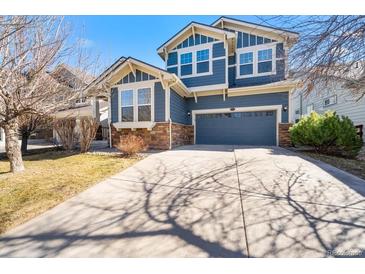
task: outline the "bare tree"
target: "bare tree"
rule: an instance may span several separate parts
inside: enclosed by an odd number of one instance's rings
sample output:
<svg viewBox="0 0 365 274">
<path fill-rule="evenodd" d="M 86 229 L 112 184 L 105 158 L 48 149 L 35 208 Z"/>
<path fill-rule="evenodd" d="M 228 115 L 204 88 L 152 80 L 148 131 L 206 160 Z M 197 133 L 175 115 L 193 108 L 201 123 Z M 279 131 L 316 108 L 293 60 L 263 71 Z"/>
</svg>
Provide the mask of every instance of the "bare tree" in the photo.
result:
<svg viewBox="0 0 365 274">
<path fill-rule="evenodd" d="M 82 53 L 77 46 L 73 46 L 68 40 L 70 32 L 64 23 L 62 17 L 52 16 L 6 16 L 0 18 L 0 127 L 4 127 L 6 144 L 6 152 L 10 162 L 10 168 L 12 172 L 18 172 L 24 170 L 21 152 L 18 141 L 19 117 L 26 115 L 48 115 L 68 106 L 71 100 L 79 96 L 78 92 L 84 87 L 78 83 L 63 82 L 57 73 L 48 73 L 53 69 L 73 56 L 79 60 L 83 59 Z M 86 69 L 80 67 L 79 71 Z"/>
<path fill-rule="evenodd" d="M 300 36 L 298 43 L 292 49 L 290 55 L 290 65 L 296 76 L 300 77 L 303 81 L 306 92 L 311 92 L 316 82 L 320 82 L 325 85 L 334 81 L 343 85 L 351 90 L 356 99 L 362 98 L 365 94 L 365 16 L 346 16 L 334 15 L 332 16 L 281 16 L 259 17 L 263 23 L 289 30 L 299 32 Z"/>
<path fill-rule="evenodd" d="M 21 150 L 22 154 L 27 152 L 27 147 L 29 138 L 31 134 L 35 132 L 39 129 L 47 125 L 51 124 L 51 119 L 49 116 L 45 115 L 30 113 L 32 114 L 26 114 L 18 117 L 19 127 L 19 134 L 20 132 L 22 142 L 21 143 Z"/>
<path fill-rule="evenodd" d="M 54 128 L 56 131 L 60 139 L 62 145 L 65 150 L 69 151 L 73 149 L 75 144 L 76 140 L 78 137 L 75 131 L 76 125 L 76 119 L 72 117 L 67 118 L 59 119 L 58 119 L 54 121 Z"/>
<path fill-rule="evenodd" d="M 99 129 L 99 124 L 96 120 L 96 119 L 88 117 L 82 117 L 80 120 L 80 151 L 83 153 L 87 152 L 90 149 L 92 141 L 94 140 L 97 132 L 98 127 Z"/>
</svg>

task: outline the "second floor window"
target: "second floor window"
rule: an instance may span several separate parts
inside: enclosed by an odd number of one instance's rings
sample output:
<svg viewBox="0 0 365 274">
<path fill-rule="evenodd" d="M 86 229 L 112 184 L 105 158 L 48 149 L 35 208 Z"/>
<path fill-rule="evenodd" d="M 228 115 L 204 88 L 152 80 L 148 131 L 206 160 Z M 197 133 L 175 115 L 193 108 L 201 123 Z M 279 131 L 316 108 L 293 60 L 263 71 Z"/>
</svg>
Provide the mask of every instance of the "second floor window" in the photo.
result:
<svg viewBox="0 0 365 274">
<path fill-rule="evenodd" d="M 134 114 L 133 97 L 133 90 L 125 90 L 121 92 L 121 110 L 122 122 L 133 122 L 134 118 Z"/>
<path fill-rule="evenodd" d="M 260 46 L 262 45 L 255 47 L 250 47 L 239 49 L 237 51 L 237 56 L 236 63 L 237 61 L 236 70 L 237 71 L 236 78 L 246 78 L 251 77 L 271 75 L 276 73 L 276 59 L 274 60 L 275 55 L 276 57 L 276 45 L 269 45 Z"/>
<path fill-rule="evenodd" d="M 192 73 L 192 54 L 190 51 L 189 53 L 185 53 L 180 55 L 181 73 L 182 76 L 187 75 L 193 74 Z"/>
<path fill-rule="evenodd" d="M 272 70 L 272 49 L 266 49 L 262 50 L 259 50 L 258 53 L 258 73 L 262 73 L 271 72 Z"/>
<path fill-rule="evenodd" d="M 240 63 L 239 70 L 240 75 L 252 75 L 253 73 L 253 52 L 249 52 L 241 54 L 240 55 L 240 60 L 239 58 Z"/>
<path fill-rule="evenodd" d="M 196 66 L 196 71 L 199 75 L 199 73 L 209 72 L 209 49 L 203 49 L 205 50 L 200 50 L 196 52 L 196 59 L 197 61 Z"/>
</svg>

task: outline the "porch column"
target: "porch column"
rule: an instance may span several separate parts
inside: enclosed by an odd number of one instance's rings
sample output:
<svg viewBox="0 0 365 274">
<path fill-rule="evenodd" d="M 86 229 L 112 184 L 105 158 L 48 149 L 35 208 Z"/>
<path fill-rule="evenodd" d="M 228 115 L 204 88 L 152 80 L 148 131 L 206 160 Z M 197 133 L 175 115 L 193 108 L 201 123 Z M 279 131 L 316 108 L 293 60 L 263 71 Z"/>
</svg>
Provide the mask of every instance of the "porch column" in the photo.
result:
<svg viewBox="0 0 365 274">
<path fill-rule="evenodd" d="M 100 110 L 99 99 L 97 97 L 93 97 L 92 100 L 92 114 L 93 118 L 95 118 L 97 122 L 100 122 Z"/>
</svg>

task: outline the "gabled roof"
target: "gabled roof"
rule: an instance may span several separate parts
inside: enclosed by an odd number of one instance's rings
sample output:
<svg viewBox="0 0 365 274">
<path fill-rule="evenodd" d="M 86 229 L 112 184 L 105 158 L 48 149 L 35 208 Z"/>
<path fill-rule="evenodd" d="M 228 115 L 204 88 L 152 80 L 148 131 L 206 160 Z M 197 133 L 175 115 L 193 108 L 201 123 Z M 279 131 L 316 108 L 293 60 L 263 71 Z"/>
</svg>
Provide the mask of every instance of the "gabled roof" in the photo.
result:
<svg viewBox="0 0 365 274">
<path fill-rule="evenodd" d="M 211 25 L 215 27 L 219 27 L 219 25 L 225 22 L 234 24 L 238 25 L 257 30 L 260 30 L 266 32 L 270 32 L 275 33 L 279 35 L 283 35 L 288 36 L 292 38 L 298 38 L 299 34 L 298 32 L 291 31 L 283 29 L 270 26 L 267 26 L 238 19 L 228 17 L 224 16 L 222 16 L 215 21 L 211 24 Z"/>
<path fill-rule="evenodd" d="M 178 32 L 172 37 L 160 46 L 157 50 L 158 54 L 163 58 L 161 59 L 165 59 L 164 52 L 164 48 L 174 47 L 170 45 L 174 45 L 178 43 L 180 37 L 187 33 L 191 34 L 194 33 L 194 28 L 197 32 L 201 31 L 205 31 L 217 36 L 219 36 L 219 38 L 223 40 L 225 35 L 226 35 L 227 39 L 234 39 L 235 37 L 235 33 L 231 31 L 225 30 L 222 29 L 211 25 L 207 25 L 205 24 L 192 21 Z"/>
<path fill-rule="evenodd" d="M 178 86 L 179 91 L 184 94 L 189 94 L 190 92 L 180 79 L 173 73 L 171 73 L 163 69 L 135 58 L 131 57 L 121 57 L 114 63 L 102 73 L 91 83 L 90 83 L 86 89 L 87 92 L 91 92 L 91 90 L 95 90 L 102 89 L 105 93 L 105 88 L 101 87 L 104 84 L 113 85 L 121 79 L 119 74 L 127 69 L 133 70 L 137 69 L 148 73 L 153 75 L 161 80 L 169 84 L 173 84 Z"/>
<path fill-rule="evenodd" d="M 123 56 L 118 59 L 110 66 L 106 69 L 97 77 L 86 87 L 86 91 L 92 87 L 97 85 L 103 81 L 106 78 L 116 69 L 124 63 L 124 62 L 127 58 Z"/>
</svg>

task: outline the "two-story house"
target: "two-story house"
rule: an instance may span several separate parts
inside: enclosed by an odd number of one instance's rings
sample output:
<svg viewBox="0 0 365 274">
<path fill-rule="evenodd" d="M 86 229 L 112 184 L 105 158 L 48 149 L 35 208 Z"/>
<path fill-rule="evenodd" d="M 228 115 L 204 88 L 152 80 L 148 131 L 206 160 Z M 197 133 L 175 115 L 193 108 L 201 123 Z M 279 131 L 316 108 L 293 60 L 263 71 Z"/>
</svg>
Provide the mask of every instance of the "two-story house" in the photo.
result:
<svg viewBox="0 0 365 274">
<path fill-rule="evenodd" d="M 112 131 L 112 144 L 116 145 L 127 134 L 136 134 L 143 137 L 150 148 L 167 149 L 180 145 L 189 144 L 284 145 L 287 138 L 287 132 L 290 113 L 290 92 L 295 84 L 287 79 L 288 51 L 298 38 L 298 34 L 290 31 L 264 26 L 226 17 L 221 17 L 210 25 L 195 22 L 191 22 L 158 48 L 157 53 L 165 61 L 165 68 L 159 68 L 131 57 L 122 57 L 105 71 L 89 85 L 88 91 L 108 96 L 110 104 L 110 124 Z"/>
</svg>

